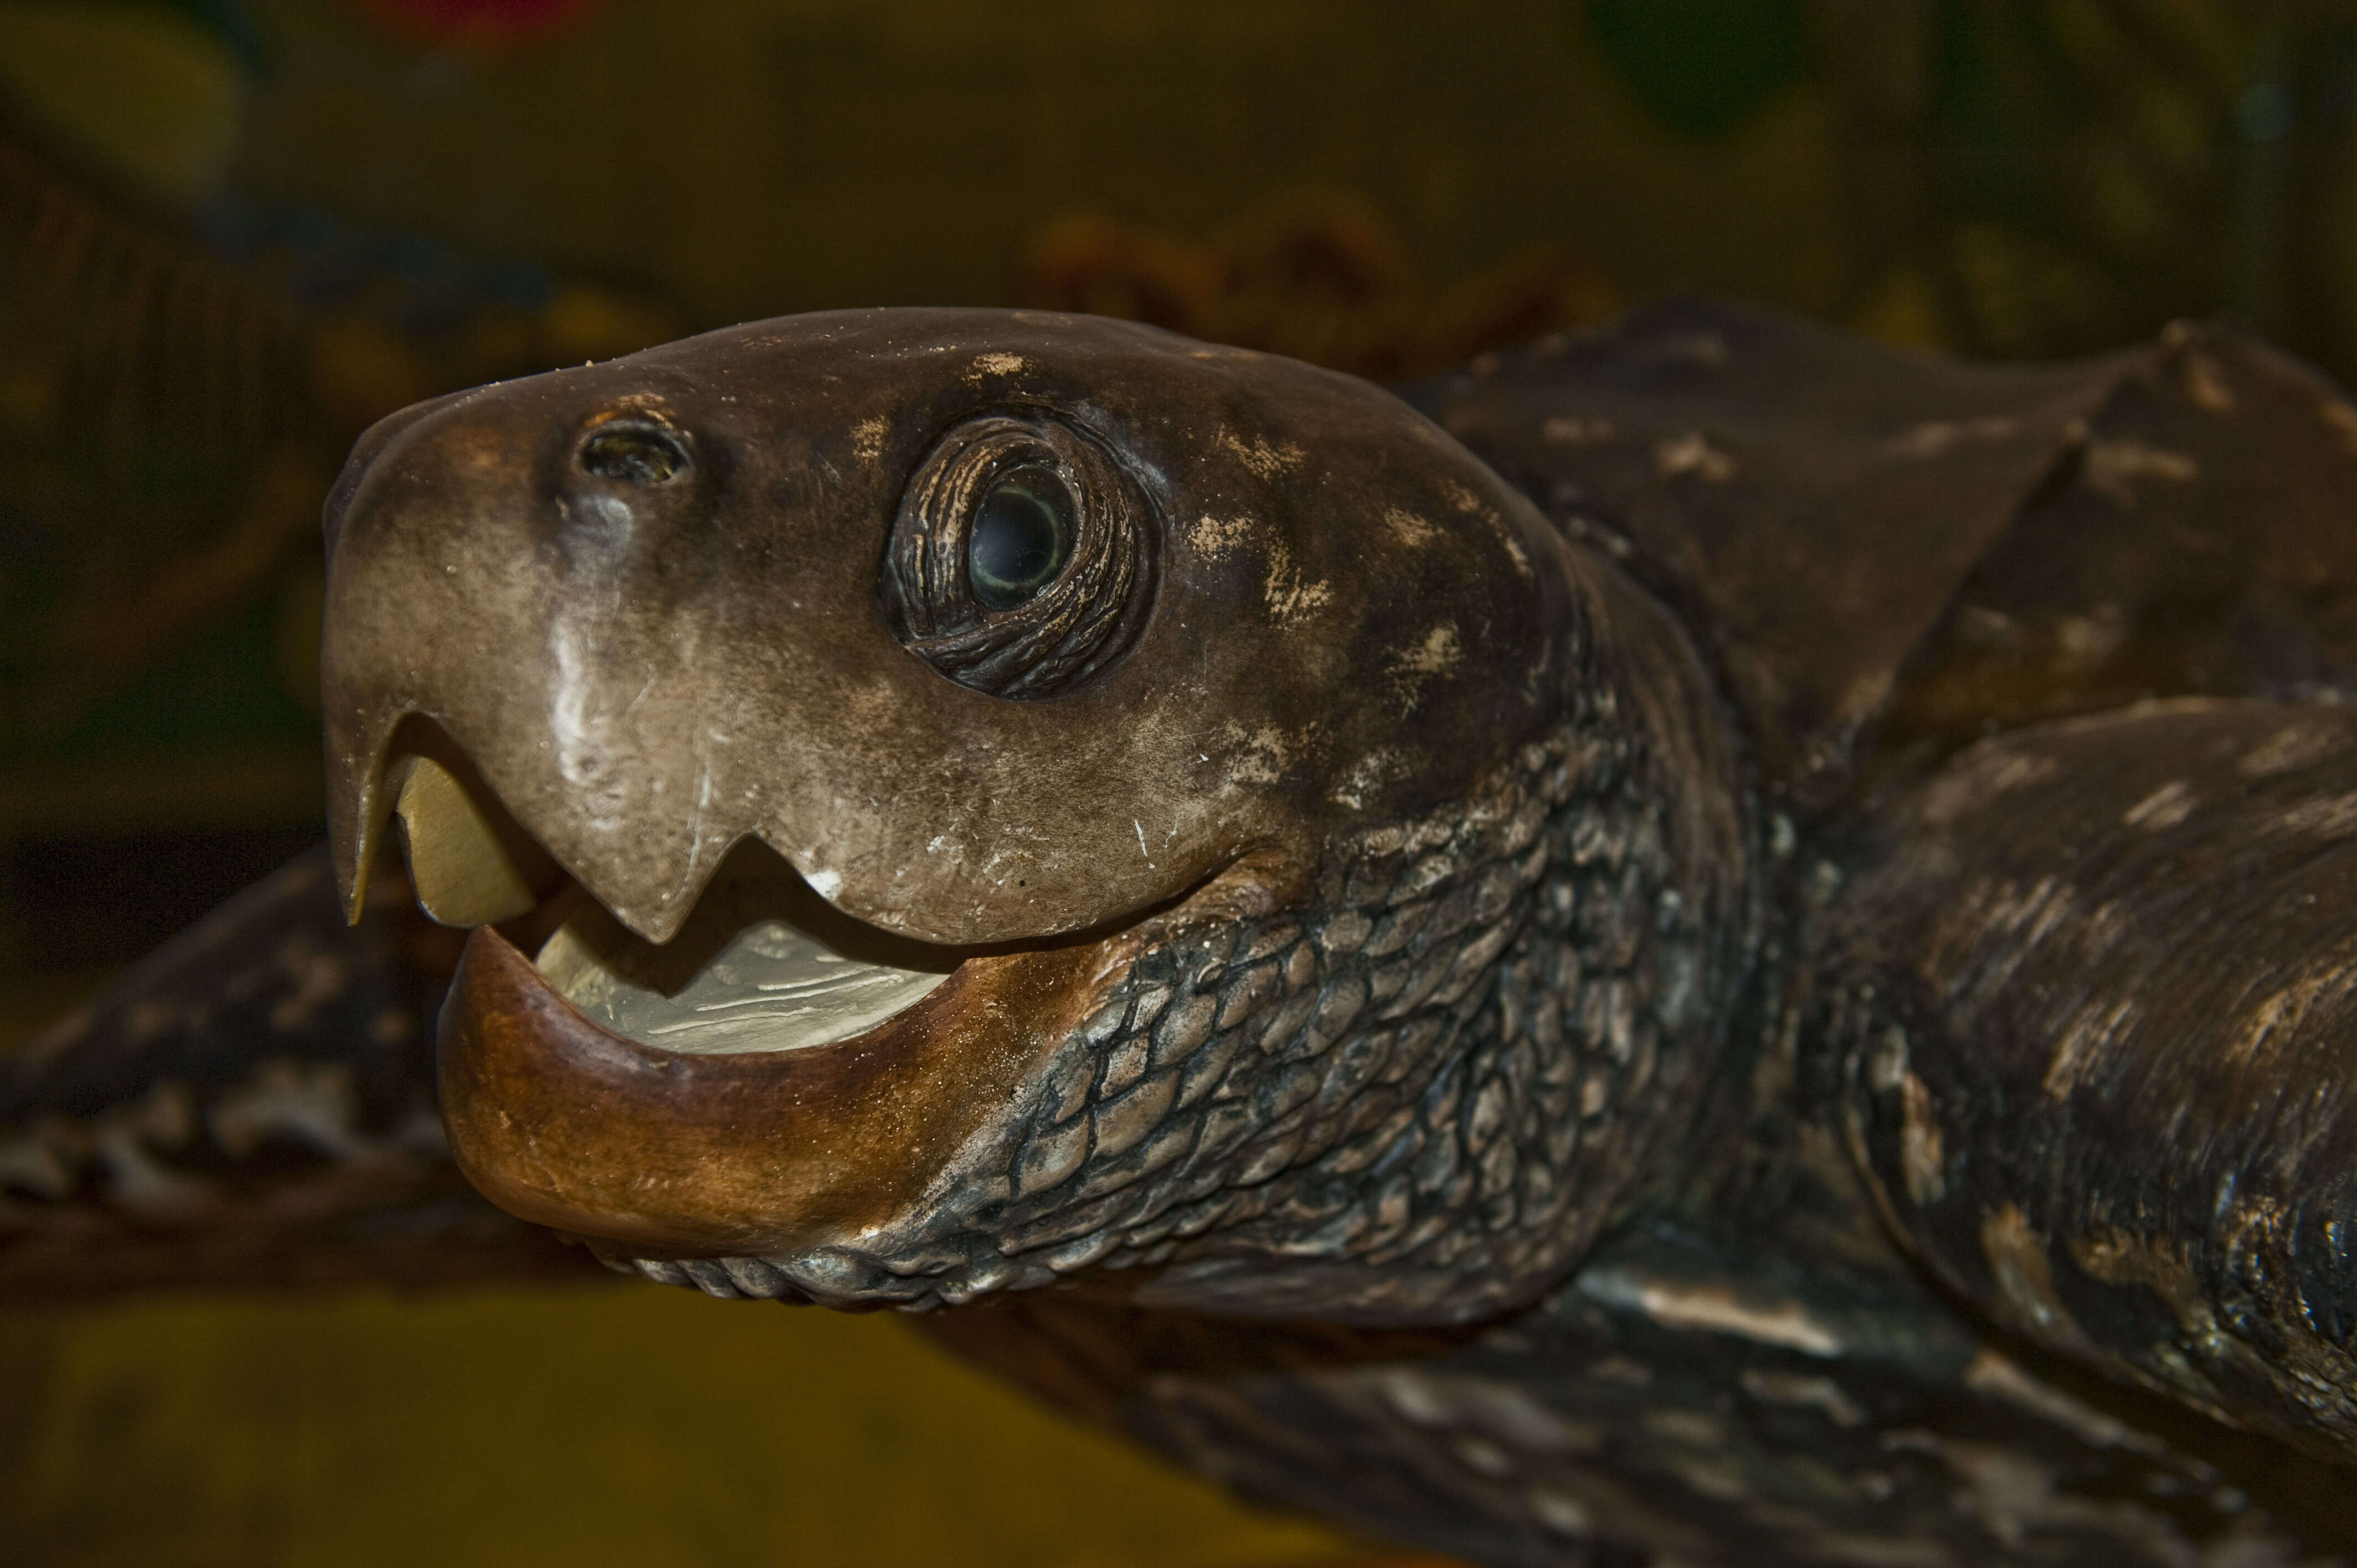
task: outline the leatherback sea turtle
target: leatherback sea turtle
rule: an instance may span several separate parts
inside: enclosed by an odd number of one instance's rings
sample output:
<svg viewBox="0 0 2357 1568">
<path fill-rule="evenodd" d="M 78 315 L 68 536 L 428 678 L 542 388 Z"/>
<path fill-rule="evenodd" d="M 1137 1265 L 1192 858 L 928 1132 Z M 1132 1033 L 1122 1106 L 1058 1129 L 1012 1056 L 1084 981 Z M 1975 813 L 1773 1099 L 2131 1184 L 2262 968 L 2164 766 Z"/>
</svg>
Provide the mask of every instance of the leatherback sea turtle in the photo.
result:
<svg viewBox="0 0 2357 1568">
<path fill-rule="evenodd" d="M 4 1066 L 0 1278 L 20 1292 L 180 1279 L 462 1275 L 572 1256 L 464 1196 L 452 1176 L 620 1269 L 725 1295 L 921 1311 L 961 1349 L 1240 1488 L 1488 1564 L 2279 1564 L 2357 1552 L 2357 411 L 2319 376 L 2232 329 L 2182 327 L 2152 348 L 2059 368 L 1979 368 L 1898 353 L 1725 306 L 1676 302 L 1393 393 L 1301 364 L 1092 317 L 966 310 L 847 311 L 765 322 L 416 406 L 366 436 L 330 499 L 326 700 L 334 849 L 264 882 Z M 414 911 L 391 839 L 427 913 L 468 935 L 439 1017 L 438 1098 L 421 1019 L 457 955 Z"/>
</svg>

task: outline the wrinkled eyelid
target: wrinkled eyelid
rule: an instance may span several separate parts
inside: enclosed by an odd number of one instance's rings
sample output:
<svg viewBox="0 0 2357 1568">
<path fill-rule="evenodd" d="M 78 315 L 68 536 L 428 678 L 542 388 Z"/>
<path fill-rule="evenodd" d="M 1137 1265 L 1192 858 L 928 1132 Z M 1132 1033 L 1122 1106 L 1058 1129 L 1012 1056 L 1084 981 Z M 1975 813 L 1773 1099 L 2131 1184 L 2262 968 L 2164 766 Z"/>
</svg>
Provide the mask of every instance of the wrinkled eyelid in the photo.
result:
<svg viewBox="0 0 2357 1568">
<path fill-rule="evenodd" d="M 882 605 L 899 639 L 947 679 L 996 697 L 1030 700 L 1060 695 L 1093 679 L 1124 658 L 1152 609 L 1159 527 L 1157 508 L 1111 446 L 1087 428 L 1037 409 L 973 416 L 942 435 L 914 470 L 903 493 L 881 567 Z M 1002 598 L 976 576 L 972 549 L 978 506 L 998 483 L 1034 467 L 1050 478 L 1071 512 L 1049 554 L 1054 567 L 1002 585 L 1011 591 Z M 998 541 L 1009 546 L 1044 542 L 1017 538 Z M 1039 553 L 1015 548 L 1015 559 Z"/>
</svg>

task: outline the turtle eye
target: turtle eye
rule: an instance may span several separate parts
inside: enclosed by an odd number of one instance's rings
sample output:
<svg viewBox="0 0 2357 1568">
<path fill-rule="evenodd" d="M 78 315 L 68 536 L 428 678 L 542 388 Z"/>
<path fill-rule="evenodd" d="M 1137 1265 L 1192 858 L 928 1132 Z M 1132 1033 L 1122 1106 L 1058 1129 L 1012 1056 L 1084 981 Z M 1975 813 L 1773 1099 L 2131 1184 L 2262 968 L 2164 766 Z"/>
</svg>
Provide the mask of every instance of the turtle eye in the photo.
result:
<svg viewBox="0 0 2357 1568">
<path fill-rule="evenodd" d="M 601 426 L 582 444 L 578 455 L 579 467 L 587 474 L 612 482 L 646 488 L 664 483 L 688 469 L 690 458 L 677 437 L 655 425 L 615 423 Z"/>
<path fill-rule="evenodd" d="M 1024 466 L 997 478 L 985 490 L 966 532 L 967 575 L 974 597 L 990 611 L 1009 611 L 1031 600 L 1061 572 L 1071 557 L 1076 510 L 1070 491 L 1052 471 L 1039 466 Z"/>
<path fill-rule="evenodd" d="M 884 611 L 903 643 L 949 680 L 1008 699 L 1039 698 L 1067 691 L 1109 667 L 1130 645 L 1151 604 L 1157 513 L 1139 480 L 1100 438 L 1057 417 L 1028 413 L 973 418 L 944 435 L 913 472 L 900 503 L 879 582 Z"/>
</svg>

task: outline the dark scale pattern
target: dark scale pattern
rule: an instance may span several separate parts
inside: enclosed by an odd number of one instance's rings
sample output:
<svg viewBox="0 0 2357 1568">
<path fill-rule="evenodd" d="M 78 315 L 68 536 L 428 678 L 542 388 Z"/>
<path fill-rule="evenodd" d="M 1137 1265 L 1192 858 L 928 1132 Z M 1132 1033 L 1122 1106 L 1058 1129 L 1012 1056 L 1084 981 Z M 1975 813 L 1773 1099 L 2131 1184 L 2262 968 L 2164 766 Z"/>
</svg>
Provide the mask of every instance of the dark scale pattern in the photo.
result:
<svg viewBox="0 0 2357 1568">
<path fill-rule="evenodd" d="M 2125 1380 L 2350 1464 L 2357 1445 L 2357 1091 L 2351 1070 L 2357 990 L 2357 717 L 2346 706 L 2191 701 L 2061 723 L 1988 740 L 1867 820 L 1873 854 L 1825 922 L 1817 1015 L 1824 1081 L 1893 1226 L 1944 1281 L 2016 1332 Z"/>
<path fill-rule="evenodd" d="M 1524 751 L 1510 777 L 1452 815 L 1361 832 L 1336 845 L 1313 897 L 1272 918 L 1173 922 L 1161 929 L 1034 1082 L 1026 1110 L 990 1154 L 956 1165 L 989 1172 L 863 1249 L 758 1260 L 636 1261 L 648 1276 L 715 1293 L 931 1308 L 1093 1268 L 1166 1268 L 1146 1292 L 1155 1299 L 1248 1313 L 1469 1319 L 1531 1297 L 1592 1241 L 1594 1230 L 1697 1090 L 1740 918 L 1706 925 L 1680 896 L 1660 798 L 1632 785 L 1628 750 L 1589 715 Z"/>
<path fill-rule="evenodd" d="M 2204 1458 L 2085 1401 L 2106 1391 L 2045 1360 L 2001 1352 L 1907 1278 L 1764 1256 L 1754 1238 L 1652 1223 L 1615 1237 L 1540 1306 L 1442 1349 L 1370 1359 L 1304 1353 L 1296 1367 L 1179 1365 L 1140 1380 L 1120 1413 L 1137 1436 L 1249 1495 L 1323 1513 L 1372 1534 L 1508 1568 L 1796 1568 L 1803 1563 L 1914 1568 L 2087 1563 L 2177 1568 L 2317 1568 L 2347 1562 L 2348 1524 L 2290 1528 L 2274 1507 L 2342 1495 L 2341 1472 L 2241 1445 Z"/>
</svg>

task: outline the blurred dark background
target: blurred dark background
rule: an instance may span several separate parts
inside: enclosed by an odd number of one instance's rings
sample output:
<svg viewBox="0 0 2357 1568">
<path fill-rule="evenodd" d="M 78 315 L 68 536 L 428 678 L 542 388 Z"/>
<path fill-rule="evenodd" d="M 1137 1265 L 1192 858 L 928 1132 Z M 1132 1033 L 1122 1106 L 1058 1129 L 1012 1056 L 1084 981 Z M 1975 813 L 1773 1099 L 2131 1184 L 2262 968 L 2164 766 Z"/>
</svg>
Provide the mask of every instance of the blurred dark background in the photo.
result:
<svg viewBox="0 0 2357 1568">
<path fill-rule="evenodd" d="M 1125 314 L 1383 378 L 1405 377 L 1676 289 L 1717 291 L 1929 349 L 2005 359 L 2069 356 L 2149 334 L 2173 317 L 2233 312 L 2345 378 L 2357 356 L 2357 2 L 2281 0 L 0 0 L 0 1048 L 23 1039 L 126 961 L 320 833 L 316 697 L 319 498 L 360 429 L 414 398 L 771 314 L 870 303 L 1024 304 Z M 633 1561 L 667 1562 L 856 1498 L 865 1517 L 966 1444 L 989 1450 L 883 1532 L 812 1536 L 781 1561 L 1232 1563 L 1328 1562 L 1345 1543 L 1242 1513 L 1028 1416 L 890 1334 L 633 1295 L 629 1303 L 202 1304 L 0 1316 L 0 1560 L 385 1563 L 430 1552 L 438 1561 L 535 1563 L 628 1538 Z M 619 1405 L 761 1388 L 792 1409 L 697 1428 L 570 1418 L 559 1391 L 610 1374 Z M 690 1360 L 608 1369 L 630 1325 L 699 1346 Z M 547 1419 L 475 1435 L 500 1367 Z M 368 1406 L 350 1379 L 360 1365 L 408 1367 Z M 440 1499 L 371 1514 L 363 1493 Z"/>
</svg>

